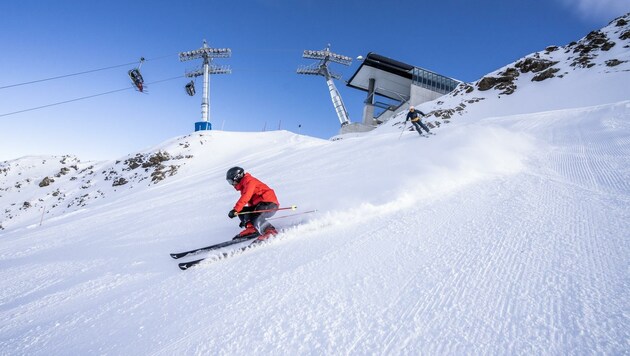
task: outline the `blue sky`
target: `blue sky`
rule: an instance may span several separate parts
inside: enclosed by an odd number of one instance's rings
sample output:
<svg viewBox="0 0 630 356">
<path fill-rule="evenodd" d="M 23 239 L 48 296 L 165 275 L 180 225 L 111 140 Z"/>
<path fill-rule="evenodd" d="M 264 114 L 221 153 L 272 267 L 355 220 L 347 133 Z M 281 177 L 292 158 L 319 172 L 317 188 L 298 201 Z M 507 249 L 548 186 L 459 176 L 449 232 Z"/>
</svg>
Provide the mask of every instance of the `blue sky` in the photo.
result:
<svg viewBox="0 0 630 356">
<path fill-rule="evenodd" d="M 51 107 L 0 117 L 0 161 L 33 154 L 76 154 L 83 160 L 114 159 L 193 131 L 193 123 L 200 120 L 201 78 L 197 80 L 198 95 L 190 98 L 182 88 L 188 80 L 183 74 L 201 62 L 179 62 L 177 53 L 201 47 L 203 38 L 213 47 L 232 48 L 232 57 L 214 62 L 231 66 L 233 74 L 211 77 L 211 121 L 214 128 L 232 131 L 260 131 L 280 128 L 305 134 L 328 139 L 338 132 L 339 124 L 323 78 L 296 75 L 297 66 L 313 62 L 301 57 L 303 49 L 323 49 L 329 42 L 334 52 L 353 57 L 373 52 L 461 80 L 471 82 L 500 67 L 549 45 L 563 45 L 580 38 L 630 10 L 630 0 L 546 0 L 512 1 L 499 0 L 389 1 L 363 0 L 137 1 L 23 1 L 4 1 L 0 6 L 0 87 L 47 78 L 134 62 L 142 56 L 149 60 L 140 68 L 147 83 L 183 76 L 176 79 L 148 85 L 148 95 L 128 90 Z M 117 68 L 27 85 L 0 89 L 0 115 L 125 88 L 131 85 L 126 73 L 134 64 Z M 337 85 L 353 121 L 361 121 L 364 93 L 350 88 L 338 80 Z M 331 68 L 348 80 L 361 63 L 356 59 L 350 67 L 335 65 Z"/>
</svg>

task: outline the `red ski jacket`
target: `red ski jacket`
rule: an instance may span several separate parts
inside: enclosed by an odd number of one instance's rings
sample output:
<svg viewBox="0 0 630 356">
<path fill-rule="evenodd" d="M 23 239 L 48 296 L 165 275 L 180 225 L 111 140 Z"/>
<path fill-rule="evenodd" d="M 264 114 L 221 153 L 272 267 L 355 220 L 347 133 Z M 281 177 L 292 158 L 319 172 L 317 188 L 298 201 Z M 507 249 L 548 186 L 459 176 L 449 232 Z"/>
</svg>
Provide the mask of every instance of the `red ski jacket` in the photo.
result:
<svg viewBox="0 0 630 356">
<path fill-rule="evenodd" d="M 279 206 L 279 203 L 274 191 L 265 184 L 248 173 L 246 173 L 239 183 L 234 186 L 235 189 L 241 192 L 241 197 L 236 203 L 233 209 L 237 212 L 240 212 L 245 205 L 254 206 L 262 202 L 267 202 L 274 203 Z"/>
</svg>

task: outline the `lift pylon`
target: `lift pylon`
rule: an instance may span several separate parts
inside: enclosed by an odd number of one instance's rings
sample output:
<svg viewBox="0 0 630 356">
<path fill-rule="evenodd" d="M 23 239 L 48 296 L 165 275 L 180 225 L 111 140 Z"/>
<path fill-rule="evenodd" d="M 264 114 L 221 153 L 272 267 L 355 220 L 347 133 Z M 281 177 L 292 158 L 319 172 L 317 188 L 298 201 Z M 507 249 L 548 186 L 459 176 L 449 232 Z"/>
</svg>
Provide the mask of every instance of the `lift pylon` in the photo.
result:
<svg viewBox="0 0 630 356">
<path fill-rule="evenodd" d="M 217 66 L 212 64 L 212 58 L 227 58 L 231 56 L 231 49 L 227 48 L 209 48 L 205 39 L 204 39 L 202 48 L 196 50 L 183 52 L 179 53 L 180 62 L 202 58 L 203 60 L 202 68 L 198 70 L 186 73 L 186 76 L 192 78 L 199 76 L 204 76 L 201 109 L 202 118 L 200 122 L 195 122 L 195 131 L 206 130 L 211 130 L 211 124 L 209 121 L 210 116 L 209 83 L 211 74 L 230 74 L 232 70 L 225 66 Z"/>
<path fill-rule="evenodd" d="M 330 71 L 327 63 L 332 62 L 348 66 L 352 63 L 352 58 L 345 56 L 333 53 L 330 50 L 330 43 L 328 47 L 323 50 L 305 50 L 303 53 L 303 58 L 320 60 L 318 63 L 306 66 L 302 66 L 297 69 L 297 74 L 313 75 L 317 75 L 325 77 L 330 95 L 336 112 L 342 127 L 350 123 L 349 117 L 340 95 L 332 79 L 340 79 L 342 75 Z"/>
</svg>

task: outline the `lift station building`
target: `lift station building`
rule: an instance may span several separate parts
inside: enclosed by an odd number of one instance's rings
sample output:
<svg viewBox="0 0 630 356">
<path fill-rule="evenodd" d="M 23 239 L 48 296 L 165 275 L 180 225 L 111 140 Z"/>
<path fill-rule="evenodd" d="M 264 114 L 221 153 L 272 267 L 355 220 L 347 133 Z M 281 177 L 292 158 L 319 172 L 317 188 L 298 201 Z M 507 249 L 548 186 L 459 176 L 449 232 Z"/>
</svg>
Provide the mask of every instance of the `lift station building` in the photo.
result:
<svg viewBox="0 0 630 356">
<path fill-rule="evenodd" d="M 462 82 L 425 69 L 407 64 L 370 52 L 353 75 L 347 82 L 347 86 L 367 92 L 363 113 L 362 123 L 354 123 L 342 127 L 342 133 L 368 131 L 403 110 L 407 110 L 409 105 L 415 105 L 434 100 L 454 90 Z"/>
</svg>

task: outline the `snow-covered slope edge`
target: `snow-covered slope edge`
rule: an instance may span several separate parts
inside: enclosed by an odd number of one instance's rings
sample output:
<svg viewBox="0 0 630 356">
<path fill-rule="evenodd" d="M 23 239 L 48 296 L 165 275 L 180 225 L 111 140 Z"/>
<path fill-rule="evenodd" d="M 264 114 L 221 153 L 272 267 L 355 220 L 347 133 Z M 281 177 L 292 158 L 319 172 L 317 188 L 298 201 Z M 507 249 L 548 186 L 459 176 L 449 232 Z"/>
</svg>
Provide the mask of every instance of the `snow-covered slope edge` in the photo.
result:
<svg viewBox="0 0 630 356">
<path fill-rule="evenodd" d="M 175 138 L 143 151 L 113 161 L 99 162 L 82 162 L 75 156 L 51 157 L 26 157 L 0 163 L 0 206 L 4 208 L 0 212 L 0 232 L 14 228 L 34 227 L 48 221 L 75 214 L 98 205 L 111 203 L 122 197 L 129 197 L 138 192 L 164 183 L 181 171 L 187 171 L 189 165 L 194 166 L 193 152 L 203 155 L 203 162 L 212 162 L 217 157 L 230 157 L 228 150 L 215 150 L 207 144 L 210 136 L 200 133 Z M 287 133 L 280 133 L 275 137 L 264 144 L 273 144 L 279 140 L 296 141 L 320 141 L 305 137 L 298 138 Z"/>
</svg>

